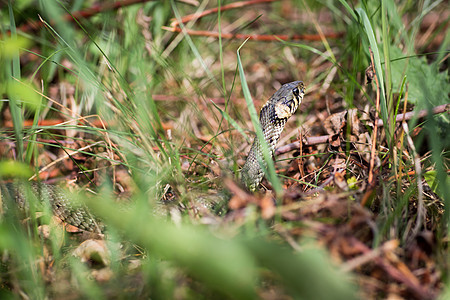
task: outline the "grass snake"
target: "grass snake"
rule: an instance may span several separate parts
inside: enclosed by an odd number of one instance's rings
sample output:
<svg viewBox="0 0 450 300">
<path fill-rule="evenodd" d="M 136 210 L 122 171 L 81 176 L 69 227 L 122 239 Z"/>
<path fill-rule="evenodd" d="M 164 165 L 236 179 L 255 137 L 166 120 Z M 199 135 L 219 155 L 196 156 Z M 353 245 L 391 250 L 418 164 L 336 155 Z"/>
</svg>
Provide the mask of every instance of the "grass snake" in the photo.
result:
<svg viewBox="0 0 450 300">
<path fill-rule="evenodd" d="M 27 189 L 22 183 L 0 183 L 1 195 L 1 199 L 0 207 L 5 211 L 8 207 L 8 199 L 14 199 L 13 202 L 21 208 L 26 208 L 30 204 L 26 200 L 30 195 L 41 201 L 47 201 L 52 209 L 54 215 L 64 222 L 83 230 L 94 232 L 102 232 L 102 226 L 89 212 L 86 208 L 75 204 L 67 197 L 67 193 L 61 188 L 55 185 L 34 182 L 27 185 L 32 187 Z M 305 92 L 305 88 L 302 81 L 296 81 L 285 84 L 276 92 L 272 95 L 265 105 L 261 108 L 259 120 L 265 142 L 272 158 L 276 145 L 288 119 L 295 113 L 303 98 Z M 264 159 L 263 151 L 264 146 L 256 136 L 240 174 L 240 181 L 248 190 L 253 191 L 257 189 L 264 176 L 264 171 L 267 165 Z"/>
</svg>

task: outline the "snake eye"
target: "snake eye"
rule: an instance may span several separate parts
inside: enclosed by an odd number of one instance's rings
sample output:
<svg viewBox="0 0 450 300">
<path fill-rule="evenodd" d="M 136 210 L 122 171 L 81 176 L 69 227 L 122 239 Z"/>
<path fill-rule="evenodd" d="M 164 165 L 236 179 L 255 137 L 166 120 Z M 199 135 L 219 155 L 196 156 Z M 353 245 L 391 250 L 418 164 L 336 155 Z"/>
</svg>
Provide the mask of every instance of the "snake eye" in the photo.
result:
<svg viewBox="0 0 450 300">
<path fill-rule="evenodd" d="M 293 94 L 298 97 L 299 95 L 299 91 L 297 87 L 293 89 Z"/>
<path fill-rule="evenodd" d="M 294 100 L 289 100 L 286 104 L 289 108 L 291 111 L 296 105 L 296 101 Z"/>
</svg>

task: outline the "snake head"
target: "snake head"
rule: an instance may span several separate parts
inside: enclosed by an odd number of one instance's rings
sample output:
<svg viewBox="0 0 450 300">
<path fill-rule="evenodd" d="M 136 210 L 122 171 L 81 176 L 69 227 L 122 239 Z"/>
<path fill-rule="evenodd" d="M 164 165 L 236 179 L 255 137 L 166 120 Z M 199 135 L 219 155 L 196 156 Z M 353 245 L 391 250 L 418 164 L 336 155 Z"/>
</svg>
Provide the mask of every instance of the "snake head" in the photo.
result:
<svg viewBox="0 0 450 300">
<path fill-rule="evenodd" d="M 277 118 L 282 119 L 286 119 L 293 115 L 296 111 L 302 100 L 305 92 L 305 87 L 303 81 L 296 81 L 289 83 L 285 84 L 273 95 L 269 101 L 274 105 L 275 113 Z"/>
</svg>

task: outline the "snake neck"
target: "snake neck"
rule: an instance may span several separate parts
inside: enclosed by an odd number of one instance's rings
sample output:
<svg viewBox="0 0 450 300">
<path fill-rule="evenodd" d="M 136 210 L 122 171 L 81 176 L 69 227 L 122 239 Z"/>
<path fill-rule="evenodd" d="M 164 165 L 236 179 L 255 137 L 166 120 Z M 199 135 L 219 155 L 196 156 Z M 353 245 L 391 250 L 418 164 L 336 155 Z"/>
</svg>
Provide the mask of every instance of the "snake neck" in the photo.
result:
<svg viewBox="0 0 450 300">
<path fill-rule="evenodd" d="M 241 182 L 251 191 L 255 191 L 264 177 L 264 169 L 267 169 L 267 164 L 264 158 L 263 148 L 260 140 L 256 135 L 246 161 L 241 171 Z M 288 119 L 282 119 L 276 118 L 273 105 L 265 105 L 260 112 L 260 125 L 262 129 L 265 142 L 267 143 L 270 156 L 272 158 L 277 143 Z"/>
</svg>

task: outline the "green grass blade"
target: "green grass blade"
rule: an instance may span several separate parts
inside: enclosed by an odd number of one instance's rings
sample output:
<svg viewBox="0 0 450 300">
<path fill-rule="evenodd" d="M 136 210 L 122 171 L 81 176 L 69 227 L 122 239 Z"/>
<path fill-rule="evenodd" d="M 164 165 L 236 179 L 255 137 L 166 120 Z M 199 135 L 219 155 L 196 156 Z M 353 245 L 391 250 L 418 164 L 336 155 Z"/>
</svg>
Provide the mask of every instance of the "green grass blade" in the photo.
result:
<svg viewBox="0 0 450 300">
<path fill-rule="evenodd" d="M 374 59 L 375 68 L 378 79 L 380 91 L 381 116 L 383 120 L 384 124 L 386 124 L 385 129 L 387 133 L 387 139 L 388 145 L 392 145 L 392 136 L 393 132 L 391 123 L 388 112 L 386 96 L 384 80 L 383 71 L 381 64 L 380 54 L 378 49 L 378 45 L 375 38 L 374 31 L 366 13 L 363 9 L 359 8 L 358 7 L 357 11 L 362 20 L 364 28 L 370 44 L 373 53 Z"/>
<path fill-rule="evenodd" d="M 117 229 L 127 232 L 127 236 L 132 240 L 146 247 L 155 259 L 162 259 L 171 261 L 187 270 L 187 272 L 208 286 L 234 299 L 255 299 L 254 283 L 258 279 L 257 270 L 254 259 L 239 243 L 215 237 L 207 228 L 185 224 L 178 226 L 151 215 L 148 211 L 144 211 L 137 205 L 120 214 L 115 213 L 119 208 L 113 202 L 109 203 L 102 198 L 88 203 L 106 222 Z"/>
<path fill-rule="evenodd" d="M 382 0 L 382 6 L 381 10 L 382 18 L 382 33 L 383 45 L 385 76 L 385 85 L 387 101 L 387 109 L 388 117 L 390 122 L 389 127 L 393 129 L 394 124 L 393 123 L 394 121 L 392 117 L 394 114 L 393 112 L 394 108 L 392 92 L 392 77 L 390 57 L 390 45 L 389 28 L 387 6 L 385 2 L 389 0 Z"/>
<path fill-rule="evenodd" d="M 22 134 L 23 126 L 23 118 L 21 109 L 19 106 L 19 99 L 11 94 L 9 95 L 10 103 L 10 107 L 16 139 L 17 159 L 22 162 L 23 158 L 23 132 Z M 19 53 L 19 49 L 16 49 L 15 53 L 13 54 L 11 59 L 12 71 L 12 77 L 20 80 L 21 74 Z M 17 37 L 15 21 L 12 2 L 10 0 L 8 3 L 10 22 L 11 42 L 17 42 Z M 12 82 L 12 78 L 7 78 L 7 84 Z"/>
<path fill-rule="evenodd" d="M 263 152 L 265 162 L 267 166 L 267 170 L 265 170 L 266 175 L 268 179 L 271 183 L 277 195 L 281 195 L 282 191 L 282 187 L 280 182 L 276 174 L 275 167 L 272 158 L 270 154 L 269 146 L 265 140 L 263 132 L 261 128 L 259 120 L 258 115 L 254 106 L 250 91 L 248 87 L 239 53 L 240 49 L 242 48 L 246 41 L 237 49 L 237 59 L 242 88 L 244 96 L 251 119 L 251 120 L 256 132 L 256 138 L 258 138 L 261 144 Z"/>
<path fill-rule="evenodd" d="M 354 11 L 348 4 L 345 0 L 339 0 L 346 10 L 347 10 L 356 22 L 358 20 L 358 18 Z"/>
</svg>

